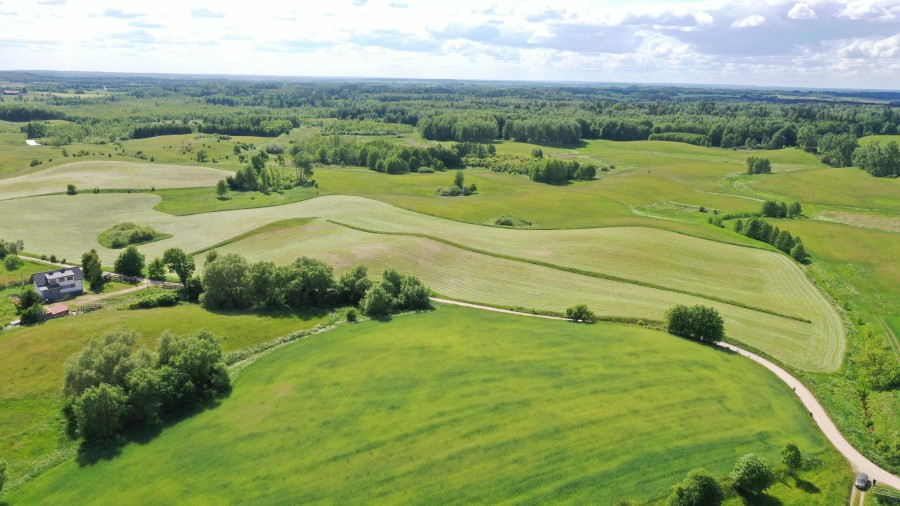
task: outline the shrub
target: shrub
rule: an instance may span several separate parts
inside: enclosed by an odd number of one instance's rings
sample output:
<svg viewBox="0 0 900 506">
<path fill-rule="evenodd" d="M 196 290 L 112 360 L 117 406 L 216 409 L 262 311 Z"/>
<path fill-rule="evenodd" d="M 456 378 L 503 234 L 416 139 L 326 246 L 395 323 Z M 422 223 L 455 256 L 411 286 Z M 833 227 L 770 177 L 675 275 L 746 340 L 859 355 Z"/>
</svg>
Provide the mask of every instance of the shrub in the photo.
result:
<svg viewBox="0 0 900 506">
<path fill-rule="evenodd" d="M 21 267 L 25 263 L 17 256 L 9 255 L 4 258 L 4 266 L 8 271 L 12 271 L 16 270 Z"/>
<path fill-rule="evenodd" d="M 347 322 L 352 323 L 356 322 L 358 318 L 357 315 L 356 311 L 353 309 L 349 309 L 346 314 L 346 320 Z"/>
<path fill-rule="evenodd" d="M 0 459 L 0 490 L 1 492 L 5 484 L 7 478 L 6 473 L 7 467 L 7 463 L 5 459 Z"/>
<path fill-rule="evenodd" d="M 75 195 L 77 194 L 77 190 L 75 185 L 73 184 L 68 184 L 67 187 L 67 192 L 66 190 L 67 195 Z"/>
<path fill-rule="evenodd" d="M 753 454 L 747 454 L 738 459 L 733 470 L 730 475 L 735 489 L 739 492 L 743 494 L 755 495 L 761 493 L 770 487 L 775 483 L 776 479 L 774 472 L 767 462 Z"/>
<path fill-rule="evenodd" d="M 596 321 L 596 315 L 584 304 L 581 304 L 571 307 L 566 310 L 566 317 L 576 322 L 581 322 L 590 323 Z"/>
<path fill-rule="evenodd" d="M 792 474 L 802 466 L 802 456 L 797 446 L 793 443 L 789 443 L 781 450 L 782 462 L 788 469 Z"/>
<path fill-rule="evenodd" d="M 116 225 L 101 235 L 101 244 L 114 249 L 123 248 L 130 245 L 144 243 L 152 241 L 159 235 L 155 230 L 149 227 L 140 226 L 131 222 L 127 222 Z"/>
<path fill-rule="evenodd" d="M 724 491 L 720 483 L 712 474 L 701 468 L 689 472 L 683 481 L 675 485 L 669 498 L 669 505 L 674 506 L 716 506 L 721 504 L 725 496 Z"/>
<path fill-rule="evenodd" d="M 494 219 L 494 224 L 499 226 L 520 227 L 524 227 L 533 225 L 533 222 L 530 221 L 511 214 L 505 214 Z"/>
<path fill-rule="evenodd" d="M 393 307 L 393 301 L 391 296 L 380 283 L 376 283 L 367 293 L 360 303 L 361 308 L 364 314 L 374 317 L 381 317 L 389 315 Z"/>
</svg>

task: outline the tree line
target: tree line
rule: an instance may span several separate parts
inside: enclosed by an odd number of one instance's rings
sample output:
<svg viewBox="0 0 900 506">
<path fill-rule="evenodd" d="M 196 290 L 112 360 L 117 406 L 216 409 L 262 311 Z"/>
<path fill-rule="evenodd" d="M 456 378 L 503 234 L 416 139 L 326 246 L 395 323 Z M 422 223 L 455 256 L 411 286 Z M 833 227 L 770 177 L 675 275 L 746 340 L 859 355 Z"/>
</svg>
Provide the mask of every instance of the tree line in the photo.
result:
<svg viewBox="0 0 900 506">
<path fill-rule="evenodd" d="M 201 305 L 209 309 L 270 309 L 288 307 L 296 310 L 318 307 L 333 307 L 339 305 L 358 305 L 366 315 L 380 317 L 399 311 L 428 309 L 430 290 L 415 276 L 401 274 L 393 269 L 385 270 L 380 281 L 374 282 L 369 280 L 366 266 L 357 266 L 336 279 L 332 267 L 319 260 L 303 256 L 288 265 L 278 266 L 271 262 L 250 263 L 240 255 L 210 253 L 201 280 L 203 292 L 200 298 Z"/>
<path fill-rule="evenodd" d="M 745 222 L 741 219 L 736 220 L 734 227 L 735 232 L 739 233 L 756 240 L 768 243 L 802 263 L 808 261 L 808 256 L 800 236 L 793 236 L 788 230 L 780 230 L 778 226 L 773 226 L 764 219 L 754 217 Z"/>
</svg>

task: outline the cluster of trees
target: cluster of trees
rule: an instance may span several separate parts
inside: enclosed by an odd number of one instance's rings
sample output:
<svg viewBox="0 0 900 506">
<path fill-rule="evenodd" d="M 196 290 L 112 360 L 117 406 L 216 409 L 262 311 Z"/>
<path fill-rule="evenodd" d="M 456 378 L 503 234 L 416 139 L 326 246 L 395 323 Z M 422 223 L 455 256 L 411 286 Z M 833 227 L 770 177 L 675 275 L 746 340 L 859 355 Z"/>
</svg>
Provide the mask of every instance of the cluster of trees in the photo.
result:
<svg viewBox="0 0 900 506">
<path fill-rule="evenodd" d="M 673 334 L 708 342 L 717 342 L 722 340 L 725 336 L 723 319 L 715 308 L 699 305 L 692 306 L 676 305 L 666 312 L 667 331 Z"/>
<path fill-rule="evenodd" d="M 802 263 L 808 261 L 808 256 L 800 236 L 794 236 L 786 230 L 780 230 L 778 226 L 773 226 L 763 219 L 753 217 L 749 219 L 746 223 L 741 219 L 737 220 L 734 225 L 735 232 L 740 233 L 753 239 L 771 244 L 783 252 L 788 254 L 797 261 Z"/>
<path fill-rule="evenodd" d="M 473 142 L 488 143 L 498 138 L 498 126 L 497 121 L 492 115 L 478 114 L 438 114 L 420 118 L 418 126 L 424 138 L 432 140 L 447 141 L 454 140 L 460 142 Z"/>
<path fill-rule="evenodd" d="M 42 105 L 34 104 L 4 103 L 0 105 L 0 120 L 15 122 L 27 122 L 40 120 L 67 119 L 67 114 L 60 110 Z"/>
<path fill-rule="evenodd" d="M 106 281 L 103 275 L 101 261 L 98 253 L 94 248 L 82 255 L 81 265 L 84 279 L 88 284 L 90 290 L 96 292 L 102 291 Z"/>
<path fill-rule="evenodd" d="M 157 123 L 148 123 L 135 126 L 131 134 L 131 138 L 138 139 L 146 138 L 165 135 L 192 134 L 194 130 L 190 124 L 177 122 L 159 122 Z"/>
<path fill-rule="evenodd" d="M 853 155 L 858 146 L 858 141 L 856 136 L 850 133 L 837 134 L 829 132 L 822 136 L 817 141 L 817 150 L 822 162 L 833 167 L 849 167 L 853 162 Z"/>
<path fill-rule="evenodd" d="M 537 159 L 531 162 L 528 170 L 528 174 L 532 181 L 554 184 L 560 184 L 570 180 L 591 180 L 595 178 L 597 169 L 595 165 L 587 163 L 583 163 L 573 160 L 569 161 L 552 158 L 546 159 Z"/>
<path fill-rule="evenodd" d="M 559 117 L 547 117 L 543 118 L 517 119 L 507 119 L 502 125 L 502 137 L 506 140 L 552 146 L 570 146 L 576 144 L 582 137 L 582 128 L 580 123 L 575 119 Z"/>
<path fill-rule="evenodd" d="M 415 310 L 430 308 L 429 291 L 415 276 L 404 276 L 391 269 L 384 271 L 382 282 L 372 283 L 364 266 L 358 266 L 335 279 L 332 267 L 316 259 L 301 257 L 291 264 L 281 267 L 269 262 L 248 263 L 242 256 L 235 254 L 218 255 L 212 252 L 208 259 L 202 278 L 203 295 L 199 298 L 204 307 L 215 309 L 271 308 L 288 307 L 298 309 L 339 305 L 359 305 L 364 313 L 375 316 L 382 316 L 396 310 Z"/>
<path fill-rule="evenodd" d="M 649 136 L 647 140 L 678 142 L 690 144 L 707 147 L 712 146 L 711 142 L 707 136 L 702 134 L 689 133 L 685 132 L 665 132 L 663 133 L 654 133 Z"/>
<path fill-rule="evenodd" d="M 900 150 L 896 141 L 890 141 L 883 145 L 878 142 L 874 142 L 856 149 L 853 154 L 852 161 L 854 165 L 876 177 L 900 177 Z"/>
<path fill-rule="evenodd" d="M 214 133 L 232 135 L 274 137 L 287 133 L 292 129 L 300 126 L 299 120 L 295 115 L 272 114 L 264 114 L 249 112 L 239 112 L 230 114 L 203 114 L 195 116 L 199 121 L 197 128 L 200 133 Z"/>
<path fill-rule="evenodd" d="M 157 340 L 155 352 L 136 347 L 137 333 L 124 331 L 109 333 L 98 339 L 92 339 L 86 347 L 67 361 L 65 368 L 64 393 L 67 400 L 66 412 L 70 423 L 85 441 L 93 443 L 112 438 L 131 427 L 158 423 L 165 415 L 205 401 L 230 390 L 230 380 L 218 341 L 214 335 L 205 329 L 194 335 L 178 336 L 165 331 Z"/>
<path fill-rule="evenodd" d="M 770 201 L 763 202 L 760 213 L 763 217 L 780 218 L 794 218 L 802 215 L 802 205 L 798 202 L 794 202 L 789 205 L 783 202 Z"/>
<path fill-rule="evenodd" d="M 704 469 L 698 468 L 689 472 L 683 480 L 674 486 L 668 498 L 668 505 L 673 506 L 720 506 L 726 498 L 726 488 L 718 478 Z M 775 469 L 765 460 L 754 454 L 745 454 L 738 459 L 728 477 L 732 489 L 739 494 L 751 499 L 758 496 L 775 484 L 778 478 Z M 802 468 L 803 464 L 802 456 L 797 446 L 790 442 L 781 450 L 783 470 L 796 477 L 796 472 Z"/>
<path fill-rule="evenodd" d="M 338 135 L 326 138 L 310 139 L 295 147 L 312 157 L 312 161 L 325 165 L 356 166 L 366 167 L 374 171 L 392 174 L 400 174 L 410 172 L 417 172 L 422 168 L 429 168 L 439 171 L 464 168 L 463 157 L 473 153 L 477 155 L 483 152 L 487 156 L 496 149 L 489 145 L 482 150 L 474 147 L 472 143 L 461 143 L 448 148 L 441 145 L 429 146 L 425 148 L 405 146 L 378 139 L 364 143 L 352 142 L 343 142 Z"/>
<path fill-rule="evenodd" d="M 767 174 L 771 173 L 771 163 L 769 159 L 761 157 L 756 157 L 752 156 L 747 158 L 746 162 L 747 168 L 747 174 L 751 175 L 760 174 Z"/>
<path fill-rule="evenodd" d="M 134 246 L 128 246 L 117 258 L 114 263 L 114 271 L 125 276 L 139 277 L 143 275 L 143 271 L 145 264 L 145 256 Z"/>
<path fill-rule="evenodd" d="M 115 226 L 106 233 L 106 240 L 111 248 L 118 249 L 134 244 L 138 244 L 151 241 L 156 238 L 157 233 L 154 229 L 144 226 L 140 226 L 132 222 L 125 222 Z"/>
<path fill-rule="evenodd" d="M 308 157 L 297 149 L 294 154 L 292 159 L 296 174 L 292 176 L 287 171 L 287 164 L 283 155 L 279 154 L 274 157 L 274 164 L 269 163 L 271 157 L 264 151 L 258 151 L 249 158 L 249 164 L 239 170 L 232 176 L 227 176 L 219 186 L 219 196 L 225 195 L 223 190 L 225 186 L 233 191 L 260 191 L 264 192 L 279 191 L 294 184 L 306 184 L 312 176 L 312 164 Z"/>
<path fill-rule="evenodd" d="M 15 303 L 16 313 L 20 320 L 20 323 L 24 325 L 32 325 L 38 323 L 44 318 L 45 312 L 43 301 L 33 286 L 29 284 L 24 287 L 20 293 L 18 299 Z"/>
<path fill-rule="evenodd" d="M 21 239 L 17 240 L 8 240 L 0 239 L 0 259 L 5 259 L 9 255 L 17 255 L 24 250 L 24 243 Z"/>
<path fill-rule="evenodd" d="M 566 309 L 565 316 L 575 322 L 594 323 L 597 319 L 595 313 L 585 304 L 579 304 Z"/>
</svg>

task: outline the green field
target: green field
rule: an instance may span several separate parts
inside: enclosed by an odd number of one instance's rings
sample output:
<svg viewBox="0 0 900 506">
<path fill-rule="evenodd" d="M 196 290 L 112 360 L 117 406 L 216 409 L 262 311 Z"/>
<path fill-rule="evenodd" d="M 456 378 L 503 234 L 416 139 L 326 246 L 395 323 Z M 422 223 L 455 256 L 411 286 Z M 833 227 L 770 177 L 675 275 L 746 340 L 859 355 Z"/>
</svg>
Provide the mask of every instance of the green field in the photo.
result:
<svg viewBox="0 0 900 506">
<path fill-rule="evenodd" d="M 218 406 L 173 425 L 150 441 L 132 442 L 113 452 L 90 452 L 68 461 L 8 495 L 9 504 L 236 503 L 447 503 L 554 502 L 608 504 L 623 496 L 644 501 L 662 497 L 690 469 L 701 466 L 724 476 L 741 453 L 754 452 L 777 462 L 780 448 L 789 441 L 824 463 L 818 469 L 801 473 L 802 485 L 790 478 L 769 490 L 780 504 L 838 504 L 846 502 L 850 473 L 787 387 L 765 370 L 739 356 L 654 331 L 609 324 L 586 326 L 457 308 L 443 308 L 436 312 L 399 317 L 388 323 L 372 322 L 343 327 L 291 345 L 263 358 L 241 373 L 230 396 Z"/>
<path fill-rule="evenodd" d="M 68 184 L 74 184 L 80 192 L 89 192 L 96 188 L 103 190 L 120 189 L 149 190 L 155 188 L 173 188 L 207 186 L 214 186 L 218 180 L 224 178 L 232 172 L 204 167 L 189 167 L 158 164 L 115 161 L 80 161 L 59 165 L 26 175 L 12 178 L 0 179 L 0 199 L 10 199 L 43 194 L 66 192 Z"/>
<path fill-rule="evenodd" d="M 11 228 L 33 246 L 66 247 L 52 253 L 73 258 L 92 248 L 97 248 L 103 261 L 110 264 L 118 252 L 98 246 L 95 237 L 115 223 L 135 221 L 174 237 L 140 247 L 149 257 L 160 256 L 164 250 L 175 245 L 189 251 L 199 251 L 272 222 L 289 218 L 318 217 L 386 233 L 429 234 L 476 251 L 467 250 L 426 238 L 365 233 L 327 224 L 322 232 L 271 235 L 265 243 L 258 236 L 227 248 L 256 258 L 287 262 L 303 255 L 319 256 L 341 267 L 360 261 L 367 254 L 374 269 L 397 265 L 397 258 L 411 258 L 402 268 L 420 276 L 442 295 L 483 303 L 561 311 L 578 302 L 590 303 L 600 314 L 659 320 L 672 304 L 710 302 L 729 318 L 729 336 L 755 346 L 790 364 L 809 370 L 835 370 L 840 364 L 845 344 L 840 319 L 823 295 L 806 278 L 801 269 L 781 254 L 704 240 L 680 234 L 646 228 L 616 228 L 557 231 L 510 230 L 466 224 L 415 213 L 369 199 L 345 196 L 326 196 L 282 206 L 207 213 L 178 217 L 150 210 L 158 197 L 146 194 L 102 194 L 96 195 L 52 196 L 0 202 L 0 211 L 29 208 Z M 79 229 L 59 230 L 38 226 L 55 214 L 80 213 Z M 509 260 L 509 256 L 544 264 Z M 566 272 L 574 268 L 587 273 Z"/>
<path fill-rule="evenodd" d="M 51 321 L 32 327 L 0 332 L 0 377 L 4 378 L 0 385 L 0 442 L 0 452 L 10 463 L 9 476 L 16 481 L 52 451 L 72 446 L 73 442 L 64 437 L 64 426 L 60 425 L 61 391 L 65 360 L 84 347 L 91 337 L 115 330 L 134 330 L 141 335 L 140 344 L 152 349 L 159 335 L 166 330 L 182 334 L 193 333 L 202 328 L 208 328 L 221 339 L 220 344 L 225 352 L 253 346 L 299 330 L 310 328 L 327 320 L 327 314 L 312 312 L 308 313 L 282 312 L 265 313 L 249 312 L 209 312 L 196 305 L 143 310 L 118 310 L 113 307 L 90 313 Z"/>
</svg>

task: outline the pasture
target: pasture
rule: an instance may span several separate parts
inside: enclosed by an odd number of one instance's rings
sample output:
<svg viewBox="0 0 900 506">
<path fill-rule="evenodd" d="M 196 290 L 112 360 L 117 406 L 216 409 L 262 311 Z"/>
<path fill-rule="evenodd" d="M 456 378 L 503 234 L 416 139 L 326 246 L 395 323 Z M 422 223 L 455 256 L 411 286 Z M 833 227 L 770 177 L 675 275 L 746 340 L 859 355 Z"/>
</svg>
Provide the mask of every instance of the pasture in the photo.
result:
<svg viewBox="0 0 900 506">
<path fill-rule="evenodd" d="M 66 163 L 25 175 L 0 180 L 0 199 L 12 199 L 37 195 L 66 192 L 67 184 L 74 184 L 79 192 L 87 193 L 96 188 L 103 190 L 120 189 L 149 190 L 155 188 L 179 188 L 203 186 L 214 186 L 218 180 L 223 179 L 232 172 L 205 167 L 189 167 L 150 163 L 93 160 Z"/>
<path fill-rule="evenodd" d="M 312 312 L 209 312 L 195 305 L 186 304 L 174 307 L 143 310 L 118 310 L 113 307 L 81 315 L 52 320 L 38 326 L 0 332 L 0 378 L 0 413 L 0 452 L 10 463 L 9 476 L 15 480 L 27 472 L 44 456 L 72 444 L 63 435 L 60 411 L 62 404 L 61 392 L 65 361 L 73 354 L 82 349 L 91 338 L 113 330 L 134 330 L 140 334 L 139 344 L 152 349 L 157 338 L 167 329 L 177 334 L 193 333 L 202 328 L 208 328 L 219 337 L 222 348 L 226 352 L 254 346 L 326 321 L 328 314 Z M 126 300 L 132 300 L 141 294 L 130 294 Z"/>
<path fill-rule="evenodd" d="M 668 307 L 677 303 L 711 303 L 727 315 L 729 336 L 752 345 L 796 367 L 813 370 L 834 370 L 839 366 L 845 345 L 840 319 L 825 299 L 792 261 L 777 253 L 708 241 L 674 233 L 644 228 L 561 231 L 510 230 L 482 227 L 415 213 L 372 200 L 345 196 L 321 197 L 283 206 L 201 214 L 179 217 L 149 210 L 158 198 L 152 195 L 103 194 L 97 195 L 55 196 L 0 202 L 0 214 L 6 206 L 33 206 L 11 227 L 35 248 L 65 246 L 63 250 L 47 252 L 78 259 L 81 253 L 96 247 L 104 263 L 110 264 L 118 252 L 97 246 L 95 237 L 110 226 L 121 221 L 136 221 L 174 237 L 140 247 L 150 259 L 173 245 L 196 252 L 275 221 L 291 218 L 320 217 L 380 232 L 402 233 L 408 237 L 363 232 L 323 225 L 330 232 L 277 234 L 269 242 L 258 236 L 229 246 L 228 251 L 239 251 L 255 259 L 290 261 L 302 255 L 319 256 L 342 267 L 358 261 L 360 256 L 375 255 L 370 265 L 374 270 L 389 265 L 417 274 L 444 296 L 490 304 L 560 311 L 582 301 L 603 315 L 660 320 Z M 53 215 L 64 216 L 79 213 L 81 226 L 76 230 L 48 230 L 39 226 Z M 440 237 L 414 237 L 439 231 Z"/>
<path fill-rule="evenodd" d="M 237 378 L 232 395 L 219 405 L 168 427 L 152 440 L 84 454 L 61 465 L 9 495 L 10 504 L 206 503 L 278 504 L 287 502 L 492 503 L 524 501 L 608 504 L 623 497 L 645 501 L 662 497 L 690 469 L 700 466 L 724 476 L 742 453 L 755 452 L 775 463 L 785 442 L 795 442 L 807 456 L 821 458 L 822 466 L 802 474 L 804 487 L 789 479 L 769 491 L 783 504 L 834 504 L 846 500 L 849 470 L 834 453 L 788 388 L 760 367 L 738 356 L 658 332 L 612 324 L 580 325 L 458 308 L 442 308 L 437 311 L 346 326 L 291 345 L 258 360 Z"/>
</svg>

